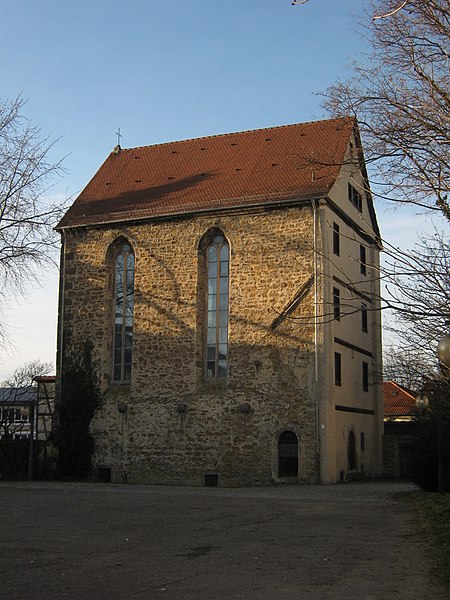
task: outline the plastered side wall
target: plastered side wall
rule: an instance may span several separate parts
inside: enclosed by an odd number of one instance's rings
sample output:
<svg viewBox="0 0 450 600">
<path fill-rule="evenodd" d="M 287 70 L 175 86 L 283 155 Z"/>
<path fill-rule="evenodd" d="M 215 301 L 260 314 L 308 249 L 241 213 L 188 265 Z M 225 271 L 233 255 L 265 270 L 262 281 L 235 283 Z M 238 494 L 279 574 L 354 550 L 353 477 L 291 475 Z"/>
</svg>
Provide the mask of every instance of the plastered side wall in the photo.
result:
<svg viewBox="0 0 450 600">
<path fill-rule="evenodd" d="M 321 210 L 322 237 L 323 243 L 324 313 L 325 365 L 325 381 L 321 387 L 323 436 L 328 441 L 328 465 L 322 468 L 323 482 L 335 481 L 348 477 L 348 448 L 349 434 L 353 432 L 356 444 L 356 471 L 369 476 L 380 476 L 382 471 L 381 444 L 382 422 L 381 373 L 381 332 L 379 270 L 379 248 L 375 241 L 361 173 L 353 161 L 349 148 L 348 160 L 330 193 L 330 197 L 345 213 L 345 218 L 329 206 L 323 206 Z M 360 213 L 349 201 L 347 187 L 349 181 L 362 193 L 362 209 Z M 335 385 L 334 352 L 341 354 L 341 385 Z M 335 289 L 340 293 L 340 320 L 334 317 L 333 293 Z M 339 233 L 339 253 L 334 253 L 333 234 L 336 225 Z M 363 389 L 363 362 L 368 365 L 368 388 Z M 361 269 L 361 246 L 365 249 L 366 261 L 364 273 Z M 363 326 L 362 305 L 366 307 L 367 327 Z"/>
</svg>

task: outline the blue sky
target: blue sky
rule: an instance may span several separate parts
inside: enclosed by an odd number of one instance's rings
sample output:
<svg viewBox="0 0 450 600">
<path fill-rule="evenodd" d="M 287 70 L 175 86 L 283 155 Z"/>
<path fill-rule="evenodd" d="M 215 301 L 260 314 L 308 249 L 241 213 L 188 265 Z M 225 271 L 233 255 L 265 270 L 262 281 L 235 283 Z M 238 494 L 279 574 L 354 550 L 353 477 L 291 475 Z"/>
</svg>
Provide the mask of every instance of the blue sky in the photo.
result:
<svg viewBox="0 0 450 600">
<path fill-rule="evenodd" d="M 327 88 L 339 76 L 346 78 L 346 66 L 367 50 L 367 44 L 358 34 L 358 20 L 366 3 L 359 0 L 311 0 L 303 6 L 291 6 L 289 0 L 230 0 L 224 2 L 201 0 L 171 0 L 167 2 L 152 0 L 79 0 L 75 3 L 56 0 L 0 0 L 0 99 L 12 98 L 20 91 L 28 101 L 25 112 L 41 129 L 43 134 L 59 139 L 54 150 L 55 159 L 65 156 L 66 175 L 55 182 L 48 194 L 60 196 L 76 196 L 92 176 L 117 142 L 116 130 L 120 127 L 123 148 L 201 136 L 319 119 L 325 116 L 316 93 Z M 32 291 L 26 302 L 4 311 L 16 349 L 0 352 L 0 381 L 18 365 L 35 358 L 54 363 L 57 309 L 57 270 L 41 274 L 44 289 Z M 397 214 L 393 234 L 412 238 L 409 227 L 414 221 L 402 221 Z M 383 231 L 384 212 L 379 207 L 378 214 Z M 391 214 L 386 227 L 394 227 Z"/>
</svg>

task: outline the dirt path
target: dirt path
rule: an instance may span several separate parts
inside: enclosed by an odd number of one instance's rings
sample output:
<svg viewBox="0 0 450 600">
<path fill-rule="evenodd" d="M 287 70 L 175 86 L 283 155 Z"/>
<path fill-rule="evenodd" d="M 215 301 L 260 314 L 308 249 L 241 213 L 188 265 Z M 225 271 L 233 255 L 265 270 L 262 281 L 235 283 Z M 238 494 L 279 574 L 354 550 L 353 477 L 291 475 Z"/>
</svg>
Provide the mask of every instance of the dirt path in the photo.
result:
<svg viewBox="0 0 450 600">
<path fill-rule="evenodd" d="M 432 581 L 425 547 L 416 530 L 413 513 L 401 503 L 392 499 L 392 494 L 409 487 L 402 484 L 377 483 L 325 486 L 238 489 L 182 488 L 69 484 L 2 484 L 0 488 L 0 569 L 3 597 L 12 600 L 113 600 L 118 599 L 223 600 L 319 600 L 355 598 L 359 600 L 421 599 L 446 600 L 450 597 Z"/>
</svg>

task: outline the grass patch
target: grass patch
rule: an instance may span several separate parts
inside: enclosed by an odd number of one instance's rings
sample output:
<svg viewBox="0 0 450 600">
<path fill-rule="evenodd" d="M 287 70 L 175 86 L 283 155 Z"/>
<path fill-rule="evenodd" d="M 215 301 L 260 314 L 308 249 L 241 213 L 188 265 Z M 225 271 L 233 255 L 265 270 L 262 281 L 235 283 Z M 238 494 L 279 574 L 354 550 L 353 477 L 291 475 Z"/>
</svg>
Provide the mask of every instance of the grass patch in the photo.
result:
<svg viewBox="0 0 450 600">
<path fill-rule="evenodd" d="M 441 494 L 430 492 L 417 491 L 398 495 L 398 499 L 412 505 L 418 516 L 418 520 L 420 528 L 426 540 L 430 542 L 430 551 L 434 566 L 434 573 L 443 585 L 450 588 L 450 494 Z"/>
</svg>

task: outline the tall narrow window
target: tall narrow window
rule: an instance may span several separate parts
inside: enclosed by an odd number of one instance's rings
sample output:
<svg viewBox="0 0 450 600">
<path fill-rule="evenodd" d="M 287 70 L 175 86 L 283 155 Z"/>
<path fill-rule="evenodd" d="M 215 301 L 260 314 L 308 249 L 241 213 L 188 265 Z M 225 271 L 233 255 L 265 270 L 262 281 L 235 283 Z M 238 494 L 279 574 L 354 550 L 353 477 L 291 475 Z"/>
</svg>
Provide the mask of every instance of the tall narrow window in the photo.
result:
<svg viewBox="0 0 450 600">
<path fill-rule="evenodd" d="M 334 364 L 335 368 L 334 370 L 335 380 L 335 385 L 337 386 L 341 386 L 342 384 L 341 369 L 341 354 L 336 352 L 335 351 L 334 358 Z"/>
<path fill-rule="evenodd" d="M 338 224 L 334 222 L 333 225 L 333 253 L 338 256 L 340 255 L 340 233 L 339 226 Z"/>
<path fill-rule="evenodd" d="M 229 265 L 229 247 L 223 236 L 219 231 L 206 249 L 207 304 L 206 375 L 208 380 L 226 378 L 228 370 L 228 315 Z"/>
<path fill-rule="evenodd" d="M 348 467 L 349 471 L 353 471 L 357 468 L 356 457 L 356 449 L 355 436 L 353 431 L 350 431 L 348 439 Z"/>
<path fill-rule="evenodd" d="M 340 305 L 340 291 L 337 287 L 333 287 L 333 315 L 335 320 L 339 321 L 340 319 L 341 314 Z"/>
<path fill-rule="evenodd" d="M 369 387 L 369 376 L 368 363 L 366 362 L 362 362 L 362 385 L 363 391 L 368 391 Z"/>
<path fill-rule="evenodd" d="M 362 331 L 367 333 L 368 331 L 368 318 L 367 307 L 365 304 L 361 304 L 361 325 Z"/>
<path fill-rule="evenodd" d="M 366 262 L 366 250 L 365 246 L 361 245 L 360 246 L 360 272 L 362 275 L 366 275 L 367 271 Z"/>
<path fill-rule="evenodd" d="M 115 263 L 115 284 L 114 288 L 115 298 L 114 346 L 114 353 L 113 376 L 114 381 L 120 381 L 127 382 L 131 380 L 133 328 L 134 288 L 134 257 L 130 244 L 124 243 L 120 248 L 116 256 Z"/>
</svg>

